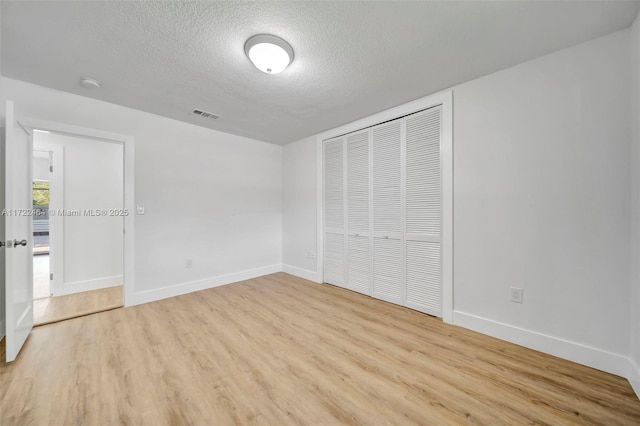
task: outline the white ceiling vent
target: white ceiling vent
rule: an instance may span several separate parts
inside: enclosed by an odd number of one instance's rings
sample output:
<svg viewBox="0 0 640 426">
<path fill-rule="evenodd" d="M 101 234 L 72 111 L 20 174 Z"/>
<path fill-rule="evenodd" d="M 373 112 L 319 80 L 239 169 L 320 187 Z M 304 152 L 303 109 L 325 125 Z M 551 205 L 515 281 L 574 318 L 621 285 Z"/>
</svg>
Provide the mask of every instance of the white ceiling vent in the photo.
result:
<svg viewBox="0 0 640 426">
<path fill-rule="evenodd" d="M 191 112 L 194 114 L 200 116 L 204 118 L 215 119 L 217 119 L 221 116 L 212 113 L 197 109 L 195 109 Z"/>
</svg>

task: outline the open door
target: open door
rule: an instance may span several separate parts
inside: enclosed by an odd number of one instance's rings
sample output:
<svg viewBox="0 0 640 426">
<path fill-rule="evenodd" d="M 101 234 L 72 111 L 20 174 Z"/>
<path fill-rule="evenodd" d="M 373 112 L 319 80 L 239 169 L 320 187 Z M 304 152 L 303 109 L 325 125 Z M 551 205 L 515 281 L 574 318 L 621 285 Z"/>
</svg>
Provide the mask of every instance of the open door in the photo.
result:
<svg viewBox="0 0 640 426">
<path fill-rule="evenodd" d="M 5 220 L 4 253 L 5 259 L 6 347 L 6 362 L 14 361 L 33 327 L 33 313 L 32 218 L 31 213 L 33 209 L 32 202 L 32 138 L 28 131 L 16 120 L 13 101 L 7 101 L 6 106 L 5 141 Z"/>
</svg>

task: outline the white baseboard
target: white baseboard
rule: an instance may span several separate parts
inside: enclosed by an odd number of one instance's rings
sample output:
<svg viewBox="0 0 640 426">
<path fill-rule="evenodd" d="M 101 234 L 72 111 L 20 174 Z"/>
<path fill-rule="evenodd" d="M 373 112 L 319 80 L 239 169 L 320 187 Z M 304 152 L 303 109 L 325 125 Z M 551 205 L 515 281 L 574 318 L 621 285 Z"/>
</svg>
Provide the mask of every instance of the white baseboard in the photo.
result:
<svg viewBox="0 0 640 426">
<path fill-rule="evenodd" d="M 64 283 L 62 290 L 59 294 L 55 294 L 55 296 L 59 296 L 94 290 L 116 286 L 123 285 L 124 279 L 122 275 L 118 275 L 120 276 L 104 277 L 90 280 L 67 283 Z"/>
<path fill-rule="evenodd" d="M 623 377 L 628 377 L 630 361 L 628 357 L 578 343 L 540 333 L 459 311 L 453 311 L 453 324 L 536 350 L 594 368 Z"/>
<path fill-rule="evenodd" d="M 629 358 L 629 364 L 627 378 L 639 399 L 640 399 L 640 367 L 633 359 Z"/>
<path fill-rule="evenodd" d="M 282 271 L 282 265 L 278 264 L 217 276 L 184 283 L 177 284 L 157 289 L 136 292 L 131 299 L 126 301 L 126 306 L 132 306 L 190 293 L 254 278 Z"/>
<path fill-rule="evenodd" d="M 322 283 L 320 282 L 318 274 L 315 272 L 285 264 L 283 267 L 282 271 L 289 274 L 302 278 L 318 283 Z"/>
</svg>

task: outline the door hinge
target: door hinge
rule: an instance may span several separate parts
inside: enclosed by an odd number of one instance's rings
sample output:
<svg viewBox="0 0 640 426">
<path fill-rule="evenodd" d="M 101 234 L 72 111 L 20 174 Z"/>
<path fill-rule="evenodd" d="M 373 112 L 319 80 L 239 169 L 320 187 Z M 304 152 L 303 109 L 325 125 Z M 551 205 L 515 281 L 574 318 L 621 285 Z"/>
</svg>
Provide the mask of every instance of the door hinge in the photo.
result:
<svg viewBox="0 0 640 426">
<path fill-rule="evenodd" d="M 53 273 L 52 273 L 49 275 L 51 281 L 52 279 L 53 281 Z"/>
<path fill-rule="evenodd" d="M 50 166 L 49 168 L 50 172 L 53 172 L 53 166 Z"/>
</svg>

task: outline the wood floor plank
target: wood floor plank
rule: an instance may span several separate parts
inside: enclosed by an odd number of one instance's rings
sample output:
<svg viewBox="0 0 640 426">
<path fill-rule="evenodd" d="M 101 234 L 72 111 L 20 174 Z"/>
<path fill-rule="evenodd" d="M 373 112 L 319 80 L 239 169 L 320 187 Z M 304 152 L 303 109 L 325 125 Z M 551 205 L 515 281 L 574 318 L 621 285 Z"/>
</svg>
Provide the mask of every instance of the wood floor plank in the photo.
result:
<svg viewBox="0 0 640 426">
<path fill-rule="evenodd" d="M 43 298 L 34 300 L 34 325 L 37 326 L 45 325 L 74 318 L 108 310 L 119 308 L 123 306 L 123 288 L 121 285 L 106 288 L 76 293 L 68 295 Z"/>
<path fill-rule="evenodd" d="M 320 285 L 282 273 L 276 274 L 139 306 L 100 313 L 34 329 L 16 362 L 0 365 L 0 424 L 104 425 L 129 424 L 197 424 L 216 425 L 249 424 L 285 425 L 382 424 L 478 424 L 499 425 L 528 424 L 569 424 L 640 425 L 640 402 L 625 379 L 447 324 L 427 315 L 329 285 Z"/>
</svg>

